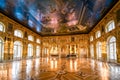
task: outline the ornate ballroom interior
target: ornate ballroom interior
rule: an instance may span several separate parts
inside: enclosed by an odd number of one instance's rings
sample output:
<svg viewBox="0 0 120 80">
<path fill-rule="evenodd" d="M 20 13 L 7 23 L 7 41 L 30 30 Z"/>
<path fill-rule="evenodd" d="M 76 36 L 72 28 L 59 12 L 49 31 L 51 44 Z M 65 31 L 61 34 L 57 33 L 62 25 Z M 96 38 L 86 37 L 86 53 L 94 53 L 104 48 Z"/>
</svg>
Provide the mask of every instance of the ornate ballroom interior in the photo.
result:
<svg viewBox="0 0 120 80">
<path fill-rule="evenodd" d="M 119 80 L 120 78 L 120 0 L 0 0 L 0 80 Z"/>
</svg>

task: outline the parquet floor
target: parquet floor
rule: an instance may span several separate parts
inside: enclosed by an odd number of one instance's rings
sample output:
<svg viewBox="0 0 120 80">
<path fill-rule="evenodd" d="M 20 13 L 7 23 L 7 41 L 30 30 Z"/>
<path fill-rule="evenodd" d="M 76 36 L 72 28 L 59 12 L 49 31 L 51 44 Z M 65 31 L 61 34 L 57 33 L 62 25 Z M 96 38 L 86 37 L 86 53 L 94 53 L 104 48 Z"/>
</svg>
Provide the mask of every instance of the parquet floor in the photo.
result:
<svg viewBox="0 0 120 80">
<path fill-rule="evenodd" d="M 32 59 L 17 61 L 2 63 L 0 63 L 0 80 L 120 80 L 120 66 L 116 64 L 114 64 L 98 61 L 90 59 L 83 58 L 77 59 L 79 58 L 60 58 L 62 59 L 56 58 L 39 58 L 35 59 Z"/>
</svg>

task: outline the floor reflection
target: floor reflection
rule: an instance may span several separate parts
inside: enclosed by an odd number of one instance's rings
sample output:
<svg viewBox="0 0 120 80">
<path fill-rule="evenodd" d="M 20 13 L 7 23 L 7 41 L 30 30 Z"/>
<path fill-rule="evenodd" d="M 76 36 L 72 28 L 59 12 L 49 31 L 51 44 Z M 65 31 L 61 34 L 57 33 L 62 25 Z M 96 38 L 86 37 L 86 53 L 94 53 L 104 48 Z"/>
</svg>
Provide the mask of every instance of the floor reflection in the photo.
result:
<svg viewBox="0 0 120 80">
<path fill-rule="evenodd" d="M 19 77 L 19 74 L 21 70 L 21 63 L 19 62 L 13 62 L 12 65 L 12 78 L 16 78 Z"/>
<path fill-rule="evenodd" d="M 40 63 L 40 59 L 36 59 L 35 62 L 35 70 L 38 71 L 39 69 Z"/>
<path fill-rule="evenodd" d="M 7 70 L 6 66 L 4 67 L 5 66 L 0 66 L 0 79 L 5 79 L 7 76 Z"/>
<path fill-rule="evenodd" d="M 58 66 L 56 58 L 52 58 L 54 59 L 51 59 L 50 64 L 50 66 L 52 70 L 56 70 L 57 68 L 57 64 Z"/>
<path fill-rule="evenodd" d="M 76 71 L 77 71 L 77 60 L 70 60 L 70 64 L 69 67 L 70 65 L 70 70 L 71 72 Z"/>
<path fill-rule="evenodd" d="M 120 78 L 120 66 L 116 64 L 103 62 L 97 61 L 96 60 L 80 58 L 81 59 L 75 58 L 68 58 L 70 59 L 64 58 L 61 59 L 57 58 L 39 58 L 35 59 L 31 59 L 18 61 L 4 63 L 0 63 L 0 80 L 32 80 L 119 80 Z"/>
<path fill-rule="evenodd" d="M 32 61 L 31 60 L 27 60 L 26 63 L 26 74 L 29 74 L 31 71 L 32 69 L 33 68 L 31 67 L 35 65 L 32 65 Z"/>
</svg>

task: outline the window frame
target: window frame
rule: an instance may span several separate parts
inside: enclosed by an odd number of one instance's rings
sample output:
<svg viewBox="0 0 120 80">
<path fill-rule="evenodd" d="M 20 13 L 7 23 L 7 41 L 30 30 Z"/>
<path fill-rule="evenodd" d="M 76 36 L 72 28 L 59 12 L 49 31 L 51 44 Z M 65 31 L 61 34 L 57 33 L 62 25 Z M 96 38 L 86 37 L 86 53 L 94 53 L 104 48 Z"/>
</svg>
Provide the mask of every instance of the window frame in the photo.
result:
<svg viewBox="0 0 120 80">
<path fill-rule="evenodd" d="M 3 60 L 4 56 L 4 41 L 0 36 L 0 60 Z"/>
<path fill-rule="evenodd" d="M 108 22 L 105 28 L 106 33 L 107 33 L 115 29 L 115 24 L 114 20 L 112 20 Z"/>
<path fill-rule="evenodd" d="M 29 41 L 34 41 L 34 37 L 31 35 L 29 35 L 28 38 Z"/>
<path fill-rule="evenodd" d="M 28 52 L 27 57 L 33 57 L 33 44 L 28 44 L 28 47 L 27 54 Z"/>
<path fill-rule="evenodd" d="M 37 45 L 36 48 L 36 57 L 39 57 L 40 55 L 40 50 L 41 50 L 39 45 Z"/>
<path fill-rule="evenodd" d="M 22 58 L 23 49 L 23 45 L 21 41 L 15 41 L 14 44 L 14 53 L 13 51 L 14 55 L 14 58 Z M 17 46 L 17 53 L 15 50 Z M 21 54 L 18 54 L 19 53 Z"/>
<path fill-rule="evenodd" d="M 14 29 L 14 36 L 21 38 L 23 38 L 23 32 L 20 30 L 16 29 L 15 31 Z"/>
<path fill-rule="evenodd" d="M 97 58 L 98 59 L 102 58 L 102 45 L 100 41 L 99 40 L 96 44 L 96 48 Z"/>
<path fill-rule="evenodd" d="M 96 39 L 101 37 L 101 31 L 100 30 L 96 32 Z"/>
<path fill-rule="evenodd" d="M 0 32 L 5 32 L 5 26 L 1 21 L 0 23 L 0 27 L 1 25 L 2 29 L 0 29 Z"/>
<path fill-rule="evenodd" d="M 37 38 L 36 41 L 36 43 L 40 44 L 40 39 Z"/>
<path fill-rule="evenodd" d="M 114 60 L 117 60 L 117 53 L 116 53 L 117 47 L 116 47 L 116 37 L 114 36 L 109 37 L 107 41 L 107 54 L 109 55 L 107 56 L 108 60 L 111 60 L 111 59 L 114 58 Z M 111 41 L 112 38 L 114 38 L 115 39 L 115 41 Z M 112 45 L 112 48 L 111 45 Z M 111 56 L 112 55 L 112 56 Z M 113 57 L 114 56 L 114 57 Z M 111 57 L 112 57 L 112 58 Z"/>
<path fill-rule="evenodd" d="M 91 58 L 94 58 L 94 45 L 92 43 L 90 46 L 90 52 Z"/>
</svg>

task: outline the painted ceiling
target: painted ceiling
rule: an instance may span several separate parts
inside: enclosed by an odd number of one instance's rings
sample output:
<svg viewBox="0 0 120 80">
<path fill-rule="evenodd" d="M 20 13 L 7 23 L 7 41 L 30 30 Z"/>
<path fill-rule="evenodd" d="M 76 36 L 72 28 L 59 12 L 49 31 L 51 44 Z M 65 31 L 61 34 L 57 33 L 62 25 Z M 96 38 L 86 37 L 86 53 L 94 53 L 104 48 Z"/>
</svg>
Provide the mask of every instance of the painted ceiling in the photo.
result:
<svg viewBox="0 0 120 80">
<path fill-rule="evenodd" d="M 89 33 L 89 32 L 104 16 L 112 7 L 118 0 L 0 0 L 0 11 L 7 15 L 8 16 L 13 16 L 10 18 L 14 18 L 14 20 L 15 20 L 28 28 L 41 35 L 55 35 L 70 34 Z"/>
</svg>

